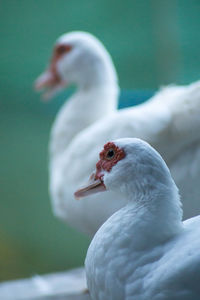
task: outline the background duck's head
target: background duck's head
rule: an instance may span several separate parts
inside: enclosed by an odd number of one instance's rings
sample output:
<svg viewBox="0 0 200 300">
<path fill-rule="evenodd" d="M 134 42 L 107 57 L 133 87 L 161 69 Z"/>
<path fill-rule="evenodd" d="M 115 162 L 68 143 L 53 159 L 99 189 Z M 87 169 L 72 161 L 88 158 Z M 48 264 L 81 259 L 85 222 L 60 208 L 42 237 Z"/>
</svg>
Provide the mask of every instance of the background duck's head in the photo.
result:
<svg viewBox="0 0 200 300">
<path fill-rule="evenodd" d="M 110 55 L 100 41 L 91 34 L 84 32 L 73 32 L 62 35 L 55 44 L 49 66 L 45 72 L 40 75 L 35 84 L 37 90 L 47 89 L 49 91 L 43 96 L 46 98 L 51 98 L 56 93 L 68 85 L 74 84 L 81 88 L 89 88 L 90 86 L 103 85 L 101 84 L 116 82 L 117 78 L 116 74 Z"/>
</svg>

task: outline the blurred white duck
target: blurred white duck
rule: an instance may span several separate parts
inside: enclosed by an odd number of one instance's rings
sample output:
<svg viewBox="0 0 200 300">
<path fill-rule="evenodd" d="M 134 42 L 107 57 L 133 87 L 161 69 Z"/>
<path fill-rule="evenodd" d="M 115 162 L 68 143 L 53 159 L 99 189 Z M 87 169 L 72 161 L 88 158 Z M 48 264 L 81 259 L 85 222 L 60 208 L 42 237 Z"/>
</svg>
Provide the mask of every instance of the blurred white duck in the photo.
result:
<svg viewBox="0 0 200 300">
<path fill-rule="evenodd" d="M 82 197 L 102 191 L 113 191 L 123 199 L 124 207 L 111 216 L 96 233 L 89 247 L 85 262 L 88 287 L 92 300 L 127 300 L 131 299 L 144 300 L 188 300 L 199 299 L 200 291 L 199 281 L 200 275 L 200 216 L 182 222 L 182 210 L 178 190 L 171 176 L 169 169 L 159 154 L 147 143 L 135 138 L 129 138 L 107 143 L 100 155 L 100 159 L 96 166 L 96 172 L 91 183 L 86 187 L 76 192 L 76 197 Z M 103 199 L 106 192 L 101 195 Z"/>
<path fill-rule="evenodd" d="M 74 32 L 65 35 L 58 39 L 49 68 L 44 74 L 40 76 L 36 83 L 37 88 L 49 87 L 54 93 L 68 84 L 74 83 L 78 86 L 78 90 L 62 108 L 57 117 L 52 130 L 50 144 L 50 190 L 54 212 L 57 216 L 88 235 L 92 236 L 107 218 L 124 205 L 123 199 L 113 192 L 106 193 L 103 200 L 98 194 L 90 197 L 83 202 L 75 202 L 73 198 L 73 192 L 79 186 L 83 184 L 92 170 L 102 144 L 108 140 L 123 137 L 139 137 L 147 141 L 159 151 L 163 156 L 171 170 L 176 182 L 179 187 L 184 205 L 185 218 L 200 213 L 199 197 L 200 191 L 198 182 L 200 175 L 200 133 L 199 129 L 200 123 L 200 81 L 188 86 L 170 86 L 161 90 L 147 102 L 138 106 L 118 111 L 116 110 L 118 93 L 117 76 L 111 58 L 101 43 L 88 33 Z"/>
<path fill-rule="evenodd" d="M 54 210 L 58 216 L 66 220 L 78 229 L 92 236 L 107 218 L 124 205 L 123 199 L 116 193 L 110 191 L 102 196 L 98 194 L 88 198 L 83 202 L 75 202 L 73 199 L 73 190 L 85 183 L 88 175 L 91 173 L 101 147 L 108 139 L 115 139 L 121 137 L 138 137 L 144 139 L 157 149 L 162 154 L 171 170 L 177 184 L 180 188 L 181 197 L 184 204 L 184 218 L 196 215 L 200 212 L 200 206 L 199 202 L 200 192 L 199 182 L 200 174 L 200 93 L 200 81 L 186 87 L 169 87 L 158 92 L 155 96 L 145 103 L 132 108 L 122 109 L 100 120 L 81 132 L 75 137 L 66 150 L 61 161 L 60 173 L 59 182 L 54 179 L 55 185 L 51 182 L 51 190 L 54 197 Z"/>
<path fill-rule="evenodd" d="M 47 87 L 47 92 L 43 95 L 47 100 L 68 85 L 75 84 L 78 88 L 76 92 L 66 103 L 61 109 L 57 116 L 51 132 L 50 148 L 51 164 L 58 160 L 73 138 L 81 131 L 104 116 L 108 115 L 117 109 L 118 90 L 119 91 L 116 72 L 111 57 L 99 40 L 90 34 L 85 32 L 71 32 L 61 36 L 56 42 L 50 64 L 48 68 L 36 81 L 35 85 L 37 90 L 42 90 Z"/>
</svg>

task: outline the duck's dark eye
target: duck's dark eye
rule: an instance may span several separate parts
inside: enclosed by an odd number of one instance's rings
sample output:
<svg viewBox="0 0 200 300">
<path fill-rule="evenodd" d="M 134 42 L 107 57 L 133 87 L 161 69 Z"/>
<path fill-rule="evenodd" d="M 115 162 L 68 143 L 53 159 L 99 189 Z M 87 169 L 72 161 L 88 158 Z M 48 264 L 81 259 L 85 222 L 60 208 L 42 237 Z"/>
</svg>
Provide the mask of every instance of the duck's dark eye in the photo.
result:
<svg viewBox="0 0 200 300">
<path fill-rule="evenodd" d="M 113 149 L 109 149 L 106 155 L 106 157 L 109 161 L 110 160 L 115 156 L 115 151 Z"/>
<path fill-rule="evenodd" d="M 60 55 L 64 53 L 65 53 L 66 50 L 64 45 L 62 46 L 60 46 L 58 47 L 56 52 L 58 52 L 56 53 Z"/>
</svg>

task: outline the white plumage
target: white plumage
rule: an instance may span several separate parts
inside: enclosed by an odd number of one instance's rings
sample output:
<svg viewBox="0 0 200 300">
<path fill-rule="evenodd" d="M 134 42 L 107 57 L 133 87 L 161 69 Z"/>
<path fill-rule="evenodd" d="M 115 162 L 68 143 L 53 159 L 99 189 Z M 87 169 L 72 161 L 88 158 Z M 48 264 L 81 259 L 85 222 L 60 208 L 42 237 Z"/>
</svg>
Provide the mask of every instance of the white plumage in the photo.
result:
<svg viewBox="0 0 200 300">
<path fill-rule="evenodd" d="M 74 202 L 73 193 L 75 189 L 85 183 L 93 168 L 102 144 L 109 140 L 124 137 L 138 137 L 147 141 L 161 153 L 170 169 L 179 188 L 183 203 L 184 217 L 190 217 L 200 213 L 199 197 L 200 191 L 198 182 L 200 175 L 200 133 L 199 129 L 200 123 L 200 81 L 187 86 L 170 86 L 162 89 L 146 103 L 130 108 L 116 111 L 117 103 L 118 89 L 116 73 L 111 58 L 101 43 L 88 33 L 74 32 L 63 36 L 57 41 L 56 46 L 63 45 L 69 45 L 73 48 L 58 60 L 56 66 L 57 73 L 62 80 L 62 88 L 66 82 L 69 84 L 74 83 L 79 87 L 75 93 L 61 109 L 52 128 L 50 144 L 50 190 L 54 212 L 57 216 L 88 235 L 93 236 L 100 226 L 107 218 L 124 205 L 124 201 L 115 192 L 110 192 L 104 195 L 95 195 L 86 199 L 82 202 Z M 43 74 L 36 83 L 39 87 L 43 86 L 46 79 Z"/>
<path fill-rule="evenodd" d="M 88 286 L 92 300 L 147 300 L 151 299 L 158 300 L 199 300 L 200 290 L 199 282 L 200 274 L 200 216 L 190 219 L 182 223 L 182 210 L 177 188 L 163 159 L 150 145 L 138 139 L 121 139 L 114 141 L 115 145 L 124 151 L 125 157 L 114 163 L 109 171 L 104 169 L 105 164 L 101 164 L 101 171 L 97 167 L 96 176 L 98 185 L 103 183 L 107 191 L 115 191 L 127 204 L 108 219 L 96 233 L 89 247 L 85 263 Z M 76 191 L 76 196 L 84 196 L 85 190 Z M 95 188 L 90 186 L 86 190 L 94 194 Z M 100 161 L 108 159 L 110 164 L 116 155 L 111 159 L 104 156 Z M 99 194 L 103 200 L 106 193 Z"/>
</svg>

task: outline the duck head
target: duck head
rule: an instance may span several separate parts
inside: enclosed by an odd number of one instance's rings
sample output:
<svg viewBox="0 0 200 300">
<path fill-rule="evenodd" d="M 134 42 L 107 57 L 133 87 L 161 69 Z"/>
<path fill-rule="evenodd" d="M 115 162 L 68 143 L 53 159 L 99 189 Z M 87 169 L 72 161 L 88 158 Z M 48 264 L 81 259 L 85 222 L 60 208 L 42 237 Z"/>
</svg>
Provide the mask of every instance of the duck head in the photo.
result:
<svg viewBox="0 0 200 300">
<path fill-rule="evenodd" d="M 168 168 L 164 161 L 158 152 L 147 143 L 137 138 L 126 138 L 110 142 L 104 145 L 104 148 L 99 155 L 100 159 L 96 165 L 96 171 L 90 178 L 89 184 L 85 187 L 75 192 L 75 197 L 79 199 L 88 195 L 108 190 L 123 194 L 127 198 L 131 200 L 134 199 L 145 201 L 148 199 L 153 199 L 153 196 L 162 191 L 166 191 L 178 194 L 178 190 L 172 178 Z"/>
<path fill-rule="evenodd" d="M 116 73 L 110 56 L 101 42 L 92 35 L 85 32 L 72 32 L 63 35 L 56 41 L 50 61 L 49 65 L 43 74 L 41 74 L 35 83 L 35 87 L 38 91 L 46 89 L 47 91 L 44 95 L 44 99 L 50 99 L 59 91 L 69 85 L 74 84 L 81 88 L 87 88 L 95 85 L 102 84 L 109 81 L 117 81 Z"/>
</svg>

